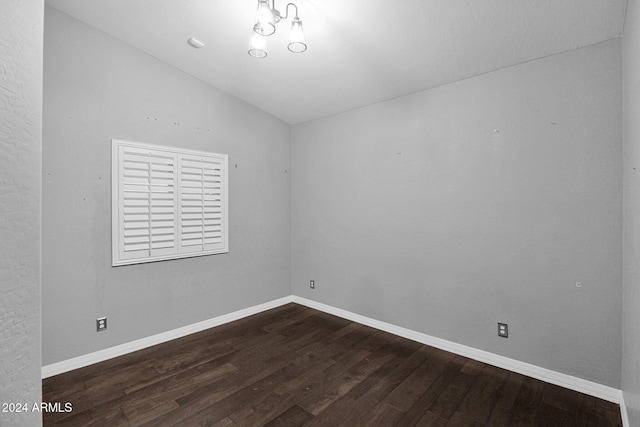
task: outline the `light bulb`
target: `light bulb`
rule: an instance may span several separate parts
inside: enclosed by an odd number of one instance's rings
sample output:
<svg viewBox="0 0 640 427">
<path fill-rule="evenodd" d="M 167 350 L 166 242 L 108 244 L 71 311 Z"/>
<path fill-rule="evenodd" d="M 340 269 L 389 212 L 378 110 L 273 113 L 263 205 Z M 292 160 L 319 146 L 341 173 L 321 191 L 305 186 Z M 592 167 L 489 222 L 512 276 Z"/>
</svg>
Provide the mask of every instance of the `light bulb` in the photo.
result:
<svg viewBox="0 0 640 427">
<path fill-rule="evenodd" d="M 255 58 L 263 58 L 267 56 L 266 46 L 266 42 L 263 36 L 257 33 L 254 33 L 250 41 L 250 46 L 248 51 L 249 55 Z"/>
<path fill-rule="evenodd" d="M 288 48 L 291 52 L 296 53 L 300 53 L 304 52 L 307 48 L 301 20 L 296 16 L 292 22 L 291 28 L 289 36 L 289 41 Z"/>
<path fill-rule="evenodd" d="M 274 16 L 269 4 L 269 0 L 258 0 L 258 7 L 256 15 L 256 22 L 253 28 L 255 32 L 263 36 L 268 36 L 274 33 L 276 29 L 275 25 Z"/>
</svg>

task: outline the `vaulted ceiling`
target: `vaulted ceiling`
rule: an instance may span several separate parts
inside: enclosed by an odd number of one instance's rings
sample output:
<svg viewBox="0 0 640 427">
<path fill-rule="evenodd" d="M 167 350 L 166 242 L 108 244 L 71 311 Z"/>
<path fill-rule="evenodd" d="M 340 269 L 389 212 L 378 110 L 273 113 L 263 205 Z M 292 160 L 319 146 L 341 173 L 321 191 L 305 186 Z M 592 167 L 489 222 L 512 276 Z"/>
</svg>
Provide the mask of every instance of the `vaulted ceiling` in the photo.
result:
<svg viewBox="0 0 640 427">
<path fill-rule="evenodd" d="M 247 52 L 257 5 L 257 0 L 47 0 L 47 4 L 274 115 L 291 124 L 302 122 L 434 87 L 530 60 L 585 46 L 622 36 L 626 0 L 404 0 L 398 2 L 377 0 L 295 0 L 305 32 L 308 50 L 301 54 L 290 53 L 286 48 L 289 25 L 287 21 L 279 24 L 276 34 L 268 38 L 268 56 L 263 59 L 252 59 Z M 193 36 L 206 45 L 200 49 L 192 48 L 186 41 Z M 276 0 L 276 8 L 284 12 L 285 1 Z"/>
</svg>

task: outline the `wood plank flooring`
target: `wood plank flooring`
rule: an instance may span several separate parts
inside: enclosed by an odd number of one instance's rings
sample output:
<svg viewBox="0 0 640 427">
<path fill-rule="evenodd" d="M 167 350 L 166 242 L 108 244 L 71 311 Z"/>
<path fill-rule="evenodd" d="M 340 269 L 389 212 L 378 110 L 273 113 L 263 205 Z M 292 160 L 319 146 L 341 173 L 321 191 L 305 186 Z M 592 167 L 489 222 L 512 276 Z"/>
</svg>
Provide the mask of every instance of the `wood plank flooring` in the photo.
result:
<svg viewBox="0 0 640 427">
<path fill-rule="evenodd" d="M 44 413 L 44 426 L 387 426 L 595 426 L 600 427 L 621 426 L 620 409 L 617 405 L 424 345 L 296 304 L 289 304 L 278 308 L 173 341 L 43 380 L 43 398 L 45 402 L 71 402 L 73 410 L 67 413 Z"/>
</svg>

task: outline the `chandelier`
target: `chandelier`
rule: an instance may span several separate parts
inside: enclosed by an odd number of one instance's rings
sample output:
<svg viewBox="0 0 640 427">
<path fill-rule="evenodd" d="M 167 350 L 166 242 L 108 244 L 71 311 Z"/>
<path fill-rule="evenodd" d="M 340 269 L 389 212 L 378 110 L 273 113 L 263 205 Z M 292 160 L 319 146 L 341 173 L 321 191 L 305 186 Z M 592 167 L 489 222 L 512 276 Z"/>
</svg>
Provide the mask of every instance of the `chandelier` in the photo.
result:
<svg viewBox="0 0 640 427">
<path fill-rule="evenodd" d="M 302 21 L 299 19 L 297 6 L 293 3 L 287 3 L 284 17 L 279 11 L 275 9 L 275 0 L 264 0 L 258 0 L 258 5 L 255 23 L 253 29 L 254 33 L 250 42 L 250 46 L 248 51 L 249 55 L 255 58 L 263 58 L 267 56 L 266 43 L 265 37 L 269 36 L 275 33 L 277 24 L 281 21 L 289 18 L 289 6 L 295 8 L 295 16 L 291 21 L 291 28 L 289 34 L 288 50 L 294 53 L 303 53 L 307 48 L 302 27 Z"/>
</svg>

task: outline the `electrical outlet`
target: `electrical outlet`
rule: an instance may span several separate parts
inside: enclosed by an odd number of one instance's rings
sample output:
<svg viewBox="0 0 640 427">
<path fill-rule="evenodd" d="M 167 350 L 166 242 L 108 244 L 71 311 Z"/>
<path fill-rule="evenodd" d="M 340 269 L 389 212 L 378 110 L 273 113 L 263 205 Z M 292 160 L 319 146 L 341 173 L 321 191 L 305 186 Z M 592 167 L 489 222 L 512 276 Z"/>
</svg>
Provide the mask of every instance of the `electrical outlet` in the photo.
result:
<svg viewBox="0 0 640 427">
<path fill-rule="evenodd" d="M 498 323 L 498 336 L 501 337 L 508 338 L 508 325 L 505 323 Z"/>
<path fill-rule="evenodd" d="M 314 280 L 310 280 L 310 287 L 311 289 L 315 289 L 315 282 Z"/>
<path fill-rule="evenodd" d="M 103 331 L 105 331 L 107 328 L 107 319 L 106 317 L 96 318 L 96 328 L 98 332 Z"/>
</svg>

